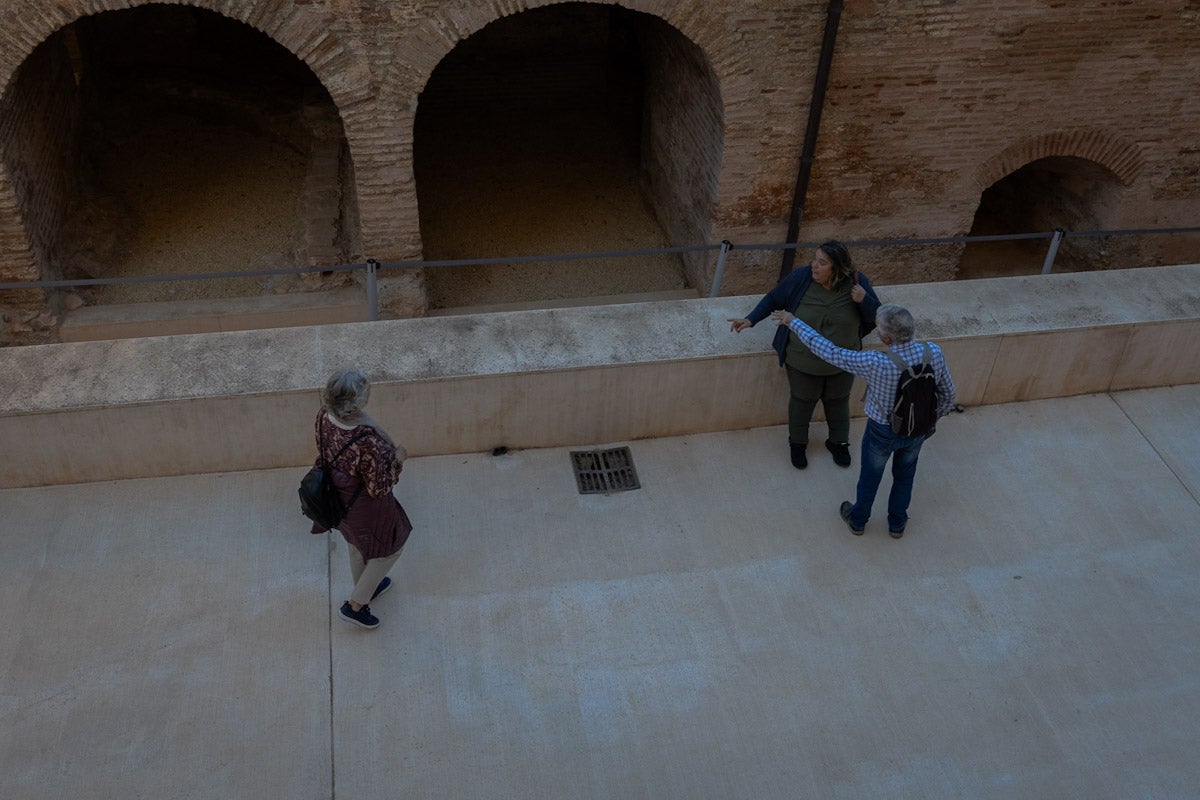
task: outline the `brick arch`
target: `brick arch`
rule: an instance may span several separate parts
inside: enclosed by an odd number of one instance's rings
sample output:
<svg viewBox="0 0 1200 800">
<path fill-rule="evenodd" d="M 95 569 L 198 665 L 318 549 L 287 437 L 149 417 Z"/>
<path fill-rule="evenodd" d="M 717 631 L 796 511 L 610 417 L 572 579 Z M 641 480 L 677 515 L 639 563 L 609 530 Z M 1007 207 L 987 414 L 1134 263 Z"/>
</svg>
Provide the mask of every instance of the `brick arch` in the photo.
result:
<svg viewBox="0 0 1200 800">
<path fill-rule="evenodd" d="M 581 1 L 579 0 L 518 0 L 512 3 L 501 0 L 487 0 L 477 6 L 441 8 L 414 30 L 413 43 L 419 45 L 407 51 L 408 59 L 405 65 L 397 68 L 406 73 L 389 76 L 394 79 L 386 82 L 419 93 L 427 83 L 433 71 L 459 43 L 497 20 L 526 11 Z M 729 32 L 712 25 L 701 25 L 697 14 L 688 12 L 678 4 L 655 0 L 582 0 L 592 5 L 614 5 L 655 17 L 670 25 L 701 50 L 716 76 L 737 74 L 742 58 L 734 37 L 725 34 Z"/>
<path fill-rule="evenodd" d="M 1020 141 L 987 161 L 977 171 L 975 177 L 976 188 L 982 192 L 1003 178 L 1030 163 L 1048 157 L 1077 157 L 1097 163 L 1109 170 L 1126 186 L 1131 185 L 1144 166 L 1144 158 L 1140 148 L 1134 143 L 1107 131 L 1098 130 L 1052 132 Z"/>
<path fill-rule="evenodd" d="M 254 28 L 270 37 L 306 64 L 330 94 L 343 118 L 371 95 L 368 67 L 365 60 L 338 37 L 336 16 L 319 12 L 311 5 L 289 5 L 285 13 L 278 13 L 280 4 L 263 0 L 232 4 L 218 0 L 78 0 L 69 7 L 64 3 L 50 5 L 36 0 L 25 0 L 11 10 L 12 17 L 26 20 L 24 25 L 6 27 L 0 63 L 0 83 L 6 90 L 16 71 L 37 46 L 59 30 L 84 17 L 110 11 L 121 11 L 153 4 L 184 5 L 212 12 Z"/>
<path fill-rule="evenodd" d="M 6 96 L 18 69 L 39 45 L 61 29 L 82 18 L 110 11 L 121 11 L 153 4 L 185 5 L 212 12 L 247 25 L 267 35 L 306 64 L 329 93 L 340 116 L 354 164 L 375 116 L 368 101 L 374 98 L 369 64 L 339 36 L 337 17 L 308 5 L 286 5 L 263 0 L 232 4 L 216 0 L 79 0 L 70 4 L 22 0 L 9 10 L 11 19 L 22 19 L 25 24 L 5 26 L 0 44 L 0 86 Z M 8 273 L 22 275 L 21 279 L 35 279 L 39 272 L 27 226 L 18 212 L 20 205 L 8 170 L 0 166 L 0 249 L 0 264 Z"/>
<path fill-rule="evenodd" d="M 405 39 L 395 45 L 406 57 L 394 61 L 380 81 L 379 106 L 396 111 L 390 138 L 396 155 L 405 157 L 387 164 L 389 191 L 399 216 L 389 220 L 391 237 L 400 229 L 412 232 L 398 247 L 409 257 L 420 256 L 420 239 L 415 181 L 411 162 L 418 97 L 439 64 L 460 43 L 493 22 L 524 12 L 580 0 L 483 0 L 477 4 L 444 6 L 407 30 Z M 714 79 L 722 106 L 721 134 L 727 150 L 730 145 L 728 119 L 754 116 L 738 114 L 739 108 L 755 108 L 762 96 L 755 84 L 745 76 L 750 72 L 745 53 L 732 31 L 704 19 L 695 5 L 659 0 L 583 0 L 596 5 L 614 5 L 653 16 L 670 26 L 700 50 Z M 370 173 L 359 182 L 360 198 L 377 195 L 383 188 L 370 185 L 382 179 Z M 389 238 L 383 230 L 373 231 L 363 209 L 363 236 L 376 241 Z M 719 207 L 725 194 L 726 173 L 720 169 L 714 200 Z M 759 132 L 746 129 L 742 134 L 751 145 Z"/>
<path fill-rule="evenodd" d="M 493 22 L 526 11 L 577 2 L 581 0 L 484 0 L 477 6 L 442 8 L 415 27 L 404 45 L 407 58 L 403 63 L 397 62 L 382 82 L 383 90 L 401 95 L 385 105 L 407 112 L 409 127 L 404 133 L 411 148 L 411 124 L 415 115 L 416 98 L 427 84 L 434 70 L 457 45 Z M 661 0 L 582 0 L 593 5 L 613 5 L 656 17 L 673 28 L 699 49 L 717 83 L 726 118 L 730 116 L 729 110 L 744 106 L 750 107 L 762 97 L 757 88 L 743 78 L 749 68 L 745 62 L 745 54 L 730 31 L 703 21 L 693 8 Z"/>
</svg>

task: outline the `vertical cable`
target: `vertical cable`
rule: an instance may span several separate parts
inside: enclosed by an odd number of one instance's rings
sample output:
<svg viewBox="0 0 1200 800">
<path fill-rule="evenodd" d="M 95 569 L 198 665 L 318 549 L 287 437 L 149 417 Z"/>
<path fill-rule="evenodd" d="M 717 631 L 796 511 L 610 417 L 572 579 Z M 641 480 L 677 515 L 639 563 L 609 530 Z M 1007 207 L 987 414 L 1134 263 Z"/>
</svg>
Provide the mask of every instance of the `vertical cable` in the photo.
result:
<svg viewBox="0 0 1200 800">
<path fill-rule="evenodd" d="M 809 115 L 800 160 L 786 240 L 787 244 L 797 244 L 815 152 L 822 111 L 830 74 L 839 24 L 844 4 L 843 0 L 830 0 L 814 84 L 810 100 Z M 780 281 L 792 270 L 795 258 L 795 248 L 784 250 L 779 276 Z"/>
</svg>

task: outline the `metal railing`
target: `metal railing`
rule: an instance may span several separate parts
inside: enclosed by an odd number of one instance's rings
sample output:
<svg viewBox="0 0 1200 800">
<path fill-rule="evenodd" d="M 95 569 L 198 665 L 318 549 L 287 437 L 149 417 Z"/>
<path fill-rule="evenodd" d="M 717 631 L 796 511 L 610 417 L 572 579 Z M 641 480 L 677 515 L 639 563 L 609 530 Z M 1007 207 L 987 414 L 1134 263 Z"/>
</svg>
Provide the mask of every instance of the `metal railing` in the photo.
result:
<svg viewBox="0 0 1200 800">
<path fill-rule="evenodd" d="M 381 270 L 442 268 L 617 258 L 717 251 L 717 256 L 709 297 L 719 297 L 729 254 L 733 251 L 782 251 L 817 247 L 821 242 L 769 243 L 738 244 L 725 240 L 718 244 L 525 256 L 494 257 L 442 260 L 382 261 L 370 258 L 364 262 L 328 266 L 281 268 L 246 271 L 159 274 L 143 276 L 4 282 L 0 283 L 0 291 L 13 290 L 212 280 L 362 271 L 371 320 L 378 319 L 378 275 Z M 1057 228 L 1052 231 L 1020 234 L 911 238 L 864 239 L 843 241 L 849 247 L 879 247 L 963 244 L 1044 239 L 1049 241 L 1040 274 L 1051 272 L 1061 244 L 1067 239 L 1112 236 L 1137 236 L 1200 233 L 1200 227 L 1159 228 L 1071 231 Z"/>
</svg>

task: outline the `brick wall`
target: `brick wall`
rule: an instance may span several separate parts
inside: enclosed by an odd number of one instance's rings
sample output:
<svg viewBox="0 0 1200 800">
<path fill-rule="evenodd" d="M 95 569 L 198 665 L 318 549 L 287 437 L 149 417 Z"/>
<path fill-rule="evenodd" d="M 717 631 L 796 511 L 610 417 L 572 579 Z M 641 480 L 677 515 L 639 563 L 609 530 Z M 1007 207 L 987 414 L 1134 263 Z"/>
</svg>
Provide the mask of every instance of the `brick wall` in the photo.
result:
<svg viewBox="0 0 1200 800">
<path fill-rule="evenodd" d="M 1199 193 L 1200 63 L 1193 54 L 1200 32 L 1200 8 L 1194 0 L 1119 2 L 1115 0 L 1000 0 L 987 4 L 926 0 L 846 0 L 801 238 L 966 234 L 985 188 L 1035 158 L 1065 156 L 1091 159 L 1120 179 L 1107 216 L 1118 227 L 1195 224 Z M 412 132 L 420 92 L 439 63 L 458 43 L 500 17 L 555 3 L 520 0 L 314 0 L 300 4 L 289 0 L 195 0 L 196 7 L 209 8 L 262 30 L 308 64 L 330 94 L 343 120 L 357 194 L 361 250 L 385 260 L 419 257 L 421 241 L 412 164 Z M 686 142 L 680 115 L 673 139 L 658 128 L 659 147 L 691 146 L 698 167 L 685 181 L 716 187 L 708 219 L 667 221 L 678 238 L 707 230 L 710 240 L 767 241 L 783 239 L 827 3 L 822 0 L 629 0 L 621 6 L 659 17 L 702 53 L 720 97 L 720 166 L 700 154 L 716 149 L 712 139 Z M 142 4 L 141 0 L 13 0 L 0 15 L 0 86 L 13 87 L 13 77 L 39 43 L 81 15 Z M 0 177 L 0 273 L 27 276 L 31 252 L 51 272 L 44 233 L 52 208 L 14 219 L 24 178 L 9 143 Z M 872 252 L 865 268 L 881 283 L 947 279 L 956 275 L 957 249 L 932 248 L 888 257 Z M 775 278 L 779 254 L 742 255 L 726 277 L 725 293 L 751 293 L 765 290 Z M 1194 251 L 1176 244 L 1147 243 L 1141 257 L 1198 260 Z M 7 136 L 63 135 L 5 117 Z M 694 75 L 683 60 L 664 65 L 657 77 Z M 654 177 L 659 186 L 685 187 L 683 173 Z M 689 108 L 686 113 L 711 118 L 713 109 Z M 661 96 L 686 96 L 663 83 Z M 9 108 L 27 103 L 5 96 Z M 53 188 L 41 198 L 53 206 Z"/>
<path fill-rule="evenodd" d="M 967 233 L 983 190 L 1013 170 L 1041 156 L 1075 156 L 1095 160 L 1127 184 L 1109 218 L 1115 227 L 1197 224 L 1195 181 L 1200 155 L 1193 143 L 1200 114 L 1200 68 L 1193 54 L 1200 12 L 1194 2 L 1028 2 L 1021 0 L 983 4 L 896 0 L 851 0 L 846 5 L 811 189 L 808 235 L 851 232 L 855 236 L 951 235 Z M 943 279 L 954 276 L 953 258 L 898 265 L 880 270 L 880 277 L 892 281 Z M 1191 198 L 1191 212 L 1176 200 L 1182 194 Z"/>
<path fill-rule="evenodd" d="M 723 110 L 718 86 L 704 55 L 695 45 L 664 24 L 645 25 L 642 30 L 642 51 L 647 57 L 642 153 L 650 201 L 671 242 L 678 245 L 706 243 L 711 239 L 712 213 L 722 154 Z M 708 254 L 686 254 L 685 261 L 690 283 L 695 286 L 707 286 L 711 279 L 708 266 L 713 261 Z"/>
<path fill-rule="evenodd" d="M 0 99 L 0 139 L 7 180 L 0 187 L 0 197 L 10 197 L 0 204 L 9 208 L 0 220 L 0 242 L 7 257 L 0 261 L 0 280 L 29 280 L 62 278 L 57 249 L 57 236 L 71 201 L 79 118 L 79 99 L 68 54 L 59 41 L 38 47 L 23 64 L 20 71 L 35 74 L 38 80 L 14 80 L 15 89 Z M 56 309 L 43 290 L 31 290 L 0 295 L 0 311 L 7 320 L 0 328 L 0 343 L 38 340 L 58 323 Z"/>
</svg>

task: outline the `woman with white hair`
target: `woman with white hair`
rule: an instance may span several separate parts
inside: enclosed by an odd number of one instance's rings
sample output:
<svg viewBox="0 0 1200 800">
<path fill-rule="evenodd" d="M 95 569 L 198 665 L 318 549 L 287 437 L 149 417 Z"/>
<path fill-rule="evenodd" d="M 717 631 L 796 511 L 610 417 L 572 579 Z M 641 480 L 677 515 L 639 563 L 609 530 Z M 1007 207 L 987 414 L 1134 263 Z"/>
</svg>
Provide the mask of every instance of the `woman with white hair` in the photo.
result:
<svg viewBox="0 0 1200 800">
<path fill-rule="evenodd" d="M 338 528 L 347 543 L 354 587 L 349 599 L 342 604 L 339 614 L 344 620 L 363 628 L 375 628 L 380 624 L 368 605 L 389 588 L 392 580 L 386 575 L 396 561 L 412 529 L 408 516 L 392 492 L 408 453 L 364 412 L 371 387 L 364 373 L 356 369 L 345 369 L 332 374 L 322 393 L 323 405 L 315 420 L 316 437 L 320 455 L 328 464 L 335 484 L 347 511 Z M 312 533 L 324 533 L 327 529 L 314 522 Z"/>
</svg>

